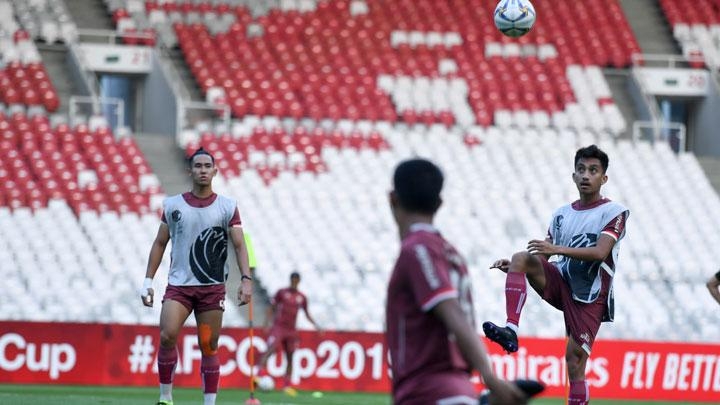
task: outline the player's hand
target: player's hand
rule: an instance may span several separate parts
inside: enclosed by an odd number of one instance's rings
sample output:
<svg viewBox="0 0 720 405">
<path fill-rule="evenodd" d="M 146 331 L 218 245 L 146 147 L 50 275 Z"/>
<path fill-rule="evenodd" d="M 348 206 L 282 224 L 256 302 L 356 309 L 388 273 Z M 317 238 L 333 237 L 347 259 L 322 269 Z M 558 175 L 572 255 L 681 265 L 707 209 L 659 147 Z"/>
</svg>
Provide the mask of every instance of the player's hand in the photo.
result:
<svg viewBox="0 0 720 405">
<path fill-rule="evenodd" d="M 500 259 L 496 261 L 490 266 L 491 270 L 492 268 L 496 268 L 506 273 L 509 270 L 510 260 L 506 259 Z"/>
<path fill-rule="evenodd" d="M 146 277 L 143 281 L 143 283 L 139 291 L 140 296 L 144 306 L 153 307 L 154 297 L 154 291 L 152 287 L 152 283 L 153 281 L 151 277 Z"/>
<path fill-rule="evenodd" d="M 551 256 L 557 254 L 556 250 L 556 246 L 549 242 L 545 240 L 532 240 L 528 242 L 527 250 L 530 254 L 535 255 L 546 255 Z"/>
<path fill-rule="evenodd" d="M 490 390 L 489 403 L 492 405 L 524 405 L 528 403 L 528 397 L 518 386 L 511 382 L 500 379 L 494 376 L 493 378 L 485 381 L 486 386 Z"/>
<path fill-rule="evenodd" d="M 253 287 L 252 280 L 243 279 L 238 289 L 237 298 L 240 306 L 245 305 L 249 303 L 252 297 L 252 291 Z"/>
<path fill-rule="evenodd" d="M 143 303 L 143 305 L 148 307 L 152 307 L 154 302 L 154 292 L 153 288 L 147 288 L 142 291 L 141 292 L 141 299 Z"/>
</svg>

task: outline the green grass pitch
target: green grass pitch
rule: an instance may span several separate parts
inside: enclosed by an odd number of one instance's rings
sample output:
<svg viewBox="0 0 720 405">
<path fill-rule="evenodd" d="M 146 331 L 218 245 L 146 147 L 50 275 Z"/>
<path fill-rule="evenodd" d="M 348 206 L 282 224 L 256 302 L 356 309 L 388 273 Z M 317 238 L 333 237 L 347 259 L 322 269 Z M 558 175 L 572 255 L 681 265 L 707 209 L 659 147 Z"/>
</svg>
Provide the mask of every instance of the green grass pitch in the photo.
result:
<svg viewBox="0 0 720 405">
<path fill-rule="evenodd" d="M 115 387 L 48 385 L 0 385 L 0 404 L 11 405 L 106 405 L 114 404 L 123 405 L 153 405 L 157 399 L 158 388 Z M 300 391 L 297 397 L 291 397 L 279 391 L 273 392 L 257 392 L 256 396 L 264 405 L 390 405 L 389 395 L 384 394 L 370 394 L 324 392 L 321 397 L 314 397 L 310 391 Z M 250 394 L 246 391 L 221 387 L 216 405 L 243 405 Z M 174 405 L 202 404 L 202 395 L 199 388 L 188 389 L 178 388 L 174 390 Z M 708 405 L 700 403 L 662 401 L 639 401 L 593 400 L 592 405 Z M 532 405 L 563 405 L 565 400 L 554 398 L 543 398 L 532 401 Z"/>
</svg>

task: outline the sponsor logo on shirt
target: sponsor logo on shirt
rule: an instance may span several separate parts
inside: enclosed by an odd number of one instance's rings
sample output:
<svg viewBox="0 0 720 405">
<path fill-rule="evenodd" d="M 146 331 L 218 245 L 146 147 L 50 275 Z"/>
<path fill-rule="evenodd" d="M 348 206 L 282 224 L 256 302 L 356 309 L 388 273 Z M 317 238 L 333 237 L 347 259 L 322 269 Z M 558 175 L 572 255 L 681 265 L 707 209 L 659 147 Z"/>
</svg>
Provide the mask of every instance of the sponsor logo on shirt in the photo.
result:
<svg viewBox="0 0 720 405">
<path fill-rule="evenodd" d="M 624 214 L 622 214 L 617 217 L 616 218 L 615 223 L 613 228 L 615 233 L 619 235 L 621 232 L 623 221 Z"/>
<path fill-rule="evenodd" d="M 561 231 L 563 220 L 564 219 L 563 215 L 559 215 L 554 218 L 553 225 L 555 236 L 554 240 L 558 240 L 561 239 Z"/>
</svg>

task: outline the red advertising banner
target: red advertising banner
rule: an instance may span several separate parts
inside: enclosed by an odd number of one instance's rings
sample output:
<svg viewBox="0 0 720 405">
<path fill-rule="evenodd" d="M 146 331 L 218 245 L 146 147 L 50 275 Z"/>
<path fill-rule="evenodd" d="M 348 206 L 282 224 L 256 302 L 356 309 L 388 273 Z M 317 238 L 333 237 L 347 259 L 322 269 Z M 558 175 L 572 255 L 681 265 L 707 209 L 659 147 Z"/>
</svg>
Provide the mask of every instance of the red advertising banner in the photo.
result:
<svg viewBox="0 0 720 405">
<path fill-rule="evenodd" d="M 141 325 L 0 322 L 0 383 L 45 383 L 155 386 L 157 382 L 156 358 L 159 332 L 157 327 Z M 587 380 L 594 399 L 664 399 L 668 400 L 720 402 L 720 345 L 598 340 L 587 368 Z M 301 346 L 294 357 L 292 378 L 302 389 L 336 391 L 389 392 L 387 358 L 382 334 L 357 332 L 315 332 L 301 332 Z M 521 338 L 521 349 L 512 355 L 502 354 L 496 344 L 487 344 L 496 371 L 505 378 L 535 378 L 547 384 L 546 396 L 563 397 L 565 393 L 564 339 Z M 222 387 L 248 387 L 250 341 L 247 329 L 227 328 L 222 331 L 219 343 Z M 199 387 L 200 352 L 194 328 L 186 327 L 178 340 L 179 360 L 175 380 L 177 386 Z M 286 358 L 278 354 L 270 358 L 268 372 L 278 378 L 284 374 Z M 265 336 L 254 336 L 252 345 L 258 352 L 266 349 Z"/>
</svg>

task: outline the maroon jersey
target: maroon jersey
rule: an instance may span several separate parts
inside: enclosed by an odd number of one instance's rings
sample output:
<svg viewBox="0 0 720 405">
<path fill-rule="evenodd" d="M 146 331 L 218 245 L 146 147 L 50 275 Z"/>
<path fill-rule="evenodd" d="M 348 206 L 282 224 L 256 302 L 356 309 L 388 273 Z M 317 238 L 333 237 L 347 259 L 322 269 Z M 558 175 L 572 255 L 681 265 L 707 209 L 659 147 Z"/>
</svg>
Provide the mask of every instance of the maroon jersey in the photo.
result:
<svg viewBox="0 0 720 405">
<path fill-rule="evenodd" d="M 459 394 L 473 393 L 474 389 L 469 381 L 470 367 L 463 358 L 457 345 L 442 321 L 430 312 L 441 301 L 456 298 L 471 324 L 475 326 L 470 281 L 465 261 L 453 246 L 445 240 L 433 226 L 428 224 L 414 224 L 410 229 L 410 233 L 403 239 L 400 253 L 388 285 L 386 311 L 386 340 L 391 359 L 393 397 L 395 403 L 419 403 L 433 399 L 428 397 L 418 398 L 418 393 L 425 393 L 429 396 L 436 395 L 425 389 L 435 380 L 453 381 L 453 390 Z M 448 392 L 436 393 L 446 398 Z M 451 378 L 459 375 L 463 378 Z"/>
<path fill-rule="evenodd" d="M 297 316 L 299 309 L 307 310 L 307 300 L 304 294 L 297 290 L 288 287 L 279 290 L 275 295 L 272 301 L 274 308 L 274 312 L 273 325 L 289 329 L 295 329 L 296 325 Z"/>
</svg>

